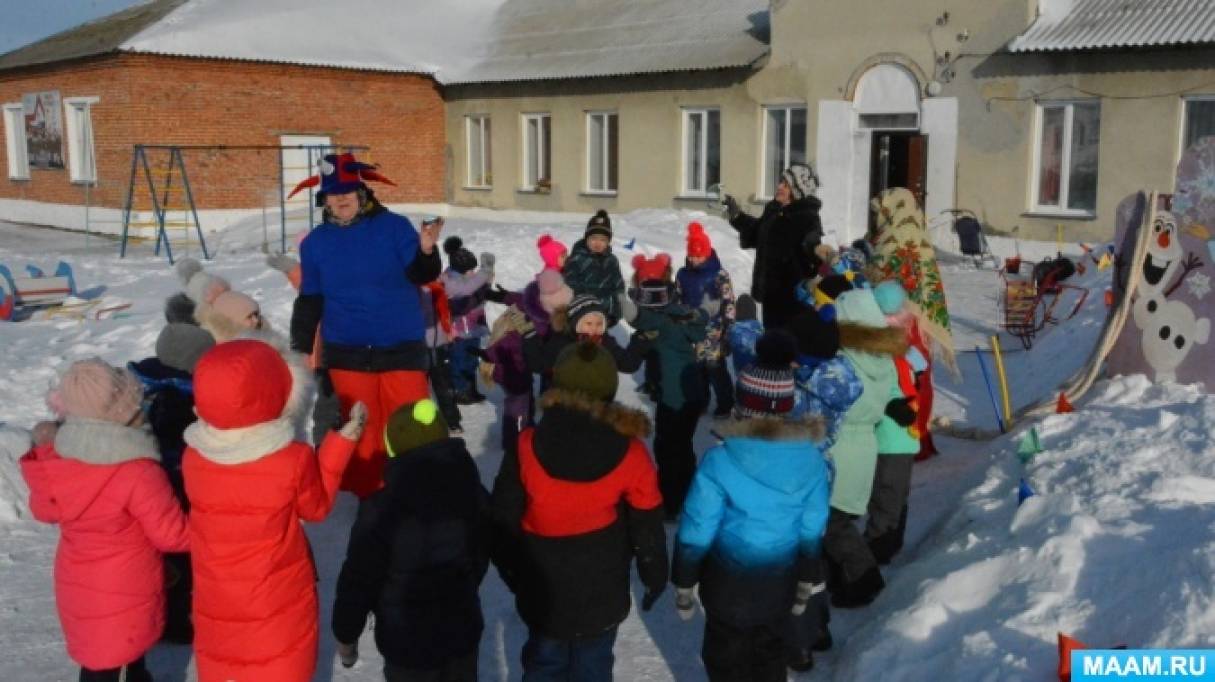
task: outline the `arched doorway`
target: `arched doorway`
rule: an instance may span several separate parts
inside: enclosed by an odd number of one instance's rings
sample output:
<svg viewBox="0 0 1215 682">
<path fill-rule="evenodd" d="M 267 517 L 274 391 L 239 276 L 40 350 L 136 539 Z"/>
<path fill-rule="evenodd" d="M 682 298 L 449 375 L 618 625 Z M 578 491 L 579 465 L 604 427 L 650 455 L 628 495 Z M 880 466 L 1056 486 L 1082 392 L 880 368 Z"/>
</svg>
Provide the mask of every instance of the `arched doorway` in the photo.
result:
<svg viewBox="0 0 1215 682">
<path fill-rule="evenodd" d="M 869 199 L 884 188 L 900 186 L 913 190 L 929 218 L 953 205 L 957 135 L 957 99 L 920 96 L 925 87 L 920 69 L 900 55 L 880 55 L 865 62 L 852 73 L 844 100 L 820 101 L 816 160 L 823 183 L 819 193 L 824 202 L 822 213 L 825 231 L 840 243 L 864 236 L 867 227 Z"/>
</svg>

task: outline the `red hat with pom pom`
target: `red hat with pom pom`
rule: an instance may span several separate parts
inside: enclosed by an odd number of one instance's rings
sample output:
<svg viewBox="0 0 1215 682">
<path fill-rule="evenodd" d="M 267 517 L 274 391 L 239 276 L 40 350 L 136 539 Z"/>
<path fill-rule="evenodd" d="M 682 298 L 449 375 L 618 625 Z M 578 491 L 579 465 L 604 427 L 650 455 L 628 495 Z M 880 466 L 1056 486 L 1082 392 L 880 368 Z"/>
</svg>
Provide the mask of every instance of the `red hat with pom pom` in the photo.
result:
<svg viewBox="0 0 1215 682">
<path fill-rule="evenodd" d="M 565 245 L 558 241 L 548 234 L 544 234 L 537 240 L 537 248 L 546 269 L 561 270 L 562 266 L 562 257 L 567 254 L 567 249 Z"/>
<path fill-rule="evenodd" d="M 711 255 L 713 246 L 709 237 L 705 232 L 704 227 L 698 222 L 692 222 L 687 227 L 687 257 L 707 258 Z"/>
<path fill-rule="evenodd" d="M 643 283 L 650 281 L 665 281 L 669 279 L 671 257 L 664 253 L 660 253 L 652 258 L 647 258 L 642 254 L 637 254 L 633 259 L 634 277 L 636 282 Z"/>
</svg>

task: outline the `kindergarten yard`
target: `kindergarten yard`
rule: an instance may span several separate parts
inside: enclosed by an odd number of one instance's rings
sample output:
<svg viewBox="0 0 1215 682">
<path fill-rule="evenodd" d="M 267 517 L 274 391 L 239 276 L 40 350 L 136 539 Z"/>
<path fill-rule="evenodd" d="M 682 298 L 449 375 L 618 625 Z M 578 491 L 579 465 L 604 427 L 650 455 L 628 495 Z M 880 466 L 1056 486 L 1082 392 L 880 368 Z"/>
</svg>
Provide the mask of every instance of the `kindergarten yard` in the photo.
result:
<svg viewBox="0 0 1215 682">
<path fill-rule="evenodd" d="M 999 393 L 989 338 L 999 333 L 1013 409 L 1056 399 L 1058 386 L 1084 365 L 1095 346 L 1108 310 L 1104 298 L 1111 271 L 1098 269 L 1077 244 L 1062 244 L 1064 254 L 1089 266 L 1068 282 L 1090 292 L 1075 316 L 1044 327 L 1029 350 L 999 329 L 998 302 L 1004 287 L 993 267 L 959 256 L 949 234 L 937 237 L 958 362 L 957 373 L 935 366 L 938 457 L 915 465 L 907 547 L 884 572 L 888 586 L 870 607 L 832 613 L 833 650 L 816 655 L 816 668 L 791 680 L 1048 680 L 1056 675 L 1059 632 L 1096 647 L 1215 648 L 1215 444 L 1215 397 L 1194 386 L 1151 383 L 1141 375 L 1103 379 L 1068 413 L 1016 422 L 1002 435 L 996 420 Z M 95 356 L 117 365 L 149 356 L 163 324 L 163 300 L 181 289 L 169 261 L 139 244 L 120 260 L 117 243 L 104 237 L 0 223 L 0 262 L 16 272 L 31 264 L 51 273 L 60 260 L 72 265 L 77 288 L 92 301 L 77 315 L 37 315 L 0 325 L 0 681 L 74 680 L 77 670 L 66 654 L 55 608 L 52 575 L 58 529 L 32 520 L 16 460 L 29 448 L 29 427 L 50 415 L 42 399 L 52 378 L 74 360 Z M 678 619 L 669 590 L 650 613 L 634 609 L 619 631 L 615 673 L 620 680 L 703 680 L 700 652 L 703 613 L 687 624 Z M 448 219 L 443 235 L 459 235 L 472 251 L 497 254 L 497 282 L 509 289 L 521 289 L 541 267 L 533 244 L 545 230 L 570 244 L 581 235 L 586 216 L 547 215 L 542 222 L 522 222 L 524 214 L 486 214 Z M 644 210 L 614 216 L 614 250 L 627 277 L 633 253 L 665 251 L 682 260 L 684 227 L 692 219 L 703 222 L 739 293 L 748 290 L 753 254 L 738 249 L 735 233 L 721 219 L 690 211 Z M 315 681 L 380 680 L 383 668 L 369 630 L 363 634 L 358 665 L 344 670 L 336 659 L 328 612 L 357 504 L 344 492 L 330 518 L 307 528 L 317 562 L 322 610 L 321 657 Z M 273 328 L 287 331 L 294 293 L 280 273 L 265 266 L 261 231 L 236 228 L 209 237 L 213 259 L 204 265 L 256 299 Z M 508 591 L 492 568 L 480 588 L 486 625 L 479 652 L 482 680 L 520 679 L 519 653 L 527 634 Z M 486 403 L 462 408 L 466 441 L 488 486 L 499 466 L 498 422 L 503 394 L 493 387 Z M 159 645 L 148 654 L 149 667 L 157 680 L 196 680 L 190 647 Z M 1058 244 L 993 239 L 991 247 L 1000 258 L 1016 253 L 1031 261 L 1055 255 Z M 653 410 L 626 376 L 617 397 L 625 403 Z M 716 442 L 705 418 L 695 439 L 701 454 Z M 1065 319 L 1077 299 L 1061 300 L 1056 314 Z M 98 320 L 89 310 L 112 308 Z M 491 321 L 504 308 L 489 304 Z M 991 391 L 980 362 L 990 371 Z"/>
</svg>

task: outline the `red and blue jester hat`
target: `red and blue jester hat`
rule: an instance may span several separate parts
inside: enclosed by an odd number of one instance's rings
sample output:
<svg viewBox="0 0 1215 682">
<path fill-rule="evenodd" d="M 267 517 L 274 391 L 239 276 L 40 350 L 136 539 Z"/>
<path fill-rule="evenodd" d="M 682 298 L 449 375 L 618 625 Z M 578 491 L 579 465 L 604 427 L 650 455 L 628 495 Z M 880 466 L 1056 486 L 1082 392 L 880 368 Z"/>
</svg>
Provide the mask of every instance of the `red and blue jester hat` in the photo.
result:
<svg viewBox="0 0 1215 682">
<path fill-rule="evenodd" d="M 302 190 L 320 185 L 320 189 L 316 194 L 316 206 L 322 206 L 327 193 L 344 194 L 366 187 L 365 181 L 374 181 L 396 186 L 396 184 L 376 171 L 377 166 L 358 161 L 351 152 L 339 154 L 327 154 L 318 163 L 318 174 L 309 177 L 298 183 L 287 198 L 289 199 Z"/>
</svg>

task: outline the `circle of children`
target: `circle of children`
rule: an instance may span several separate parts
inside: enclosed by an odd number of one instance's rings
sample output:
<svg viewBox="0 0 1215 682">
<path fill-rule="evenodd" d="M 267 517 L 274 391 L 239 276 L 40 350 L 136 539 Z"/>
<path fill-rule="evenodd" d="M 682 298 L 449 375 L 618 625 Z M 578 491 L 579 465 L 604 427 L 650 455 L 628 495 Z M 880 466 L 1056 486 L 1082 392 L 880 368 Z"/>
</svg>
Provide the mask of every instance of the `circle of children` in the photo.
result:
<svg viewBox="0 0 1215 682">
<path fill-rule="evenodd" d="M 322 521 L 343 489 L 361 499 L 337 585 L 331 627 L 342 663 L 352 667 L 370 613 L 387 680 L 475 680 L 483 622 L 477 590 L 492 559 L 530 633 L 521 653 L 525 680 L 607 680 L 612 676 L 616 630 L 630 609 L 630 567 L 634 560 L 644 589 L 640 608 L 650 610 L 671 581 L 678 615 L 689 621 L 699 600 L 705 614 L 703 662 L 711 680 L 785 680 L 786 668 L 808 670 L 815 652 L 832 647 L 827 610 L 868 605 L 884 587 L 879 568 L 902 548 L 912 460 L 931 445 L 923 426 L 928 354 L 896 281 L 873 283 L 864 242 L 836 252 L 822 244 L 813 169 L 800 163 L 785 171 L 777 197 L 758 219 L 723 201 L 743 248 L 757 249 L 751 296 L 738 297 L 701 224 L 688 225 L 686 264 L 675 273 L 670 255 L 634 256 L 631 287 L 611 250 L 612 220 L 600 210 L 571 249 L 546 234 L 536 244 L 543 268 L 521 292 L 493 286 L 493 256 L 476 257 L 454 236 L 442 244 L 449 266 L 441 272 L 438 219 L 415 227 L 380 204 L 365 181 L 387 181 L 348 154 L 327 156 L 314 179 L 325 220 L 301 242 L 299 259 L 271 257 L 298 289 L 288 338 L 269 329 L 255 301 L 190 261 L 178 265 L 185 291 L 169 299 L 155 356 L 119 369 L 96 358 L 73 363 L 47 396 L 58 421 L 36 425 L 33 449 L 20 460 L 35 517 L 62 528 L 54 572 L 56 600 L 69 656 L 82 667 L 79 680 L 150 680 L 143 654 L 159 640 L 192 644 L 201 681 L 298 682 L 312 678 L 319 653 L 317 574 L 301 521 Z M 504 389 L 501 468 L 489 494 L 461 437 L 459 405 L 478 402 L 477 372 Z M 651 456 L 649 415 L 614 402 L 620 375 L 642 367 L 656 409 Z M 692 436 L 713 392 L 713 432 L 721 442 L 697 461 Z M 634 329 L 625 345 L 608 332 L 622 320 Z M 486 300 L 508 307 L 487 329 Z M 673 558 L 668 559 L 665 522 L 677 523 Z M 302 430 L 313 403 L 315 453 Z M 756 299 L 764 304 L 764 327 L 756 317 Z"/>
</svg>

